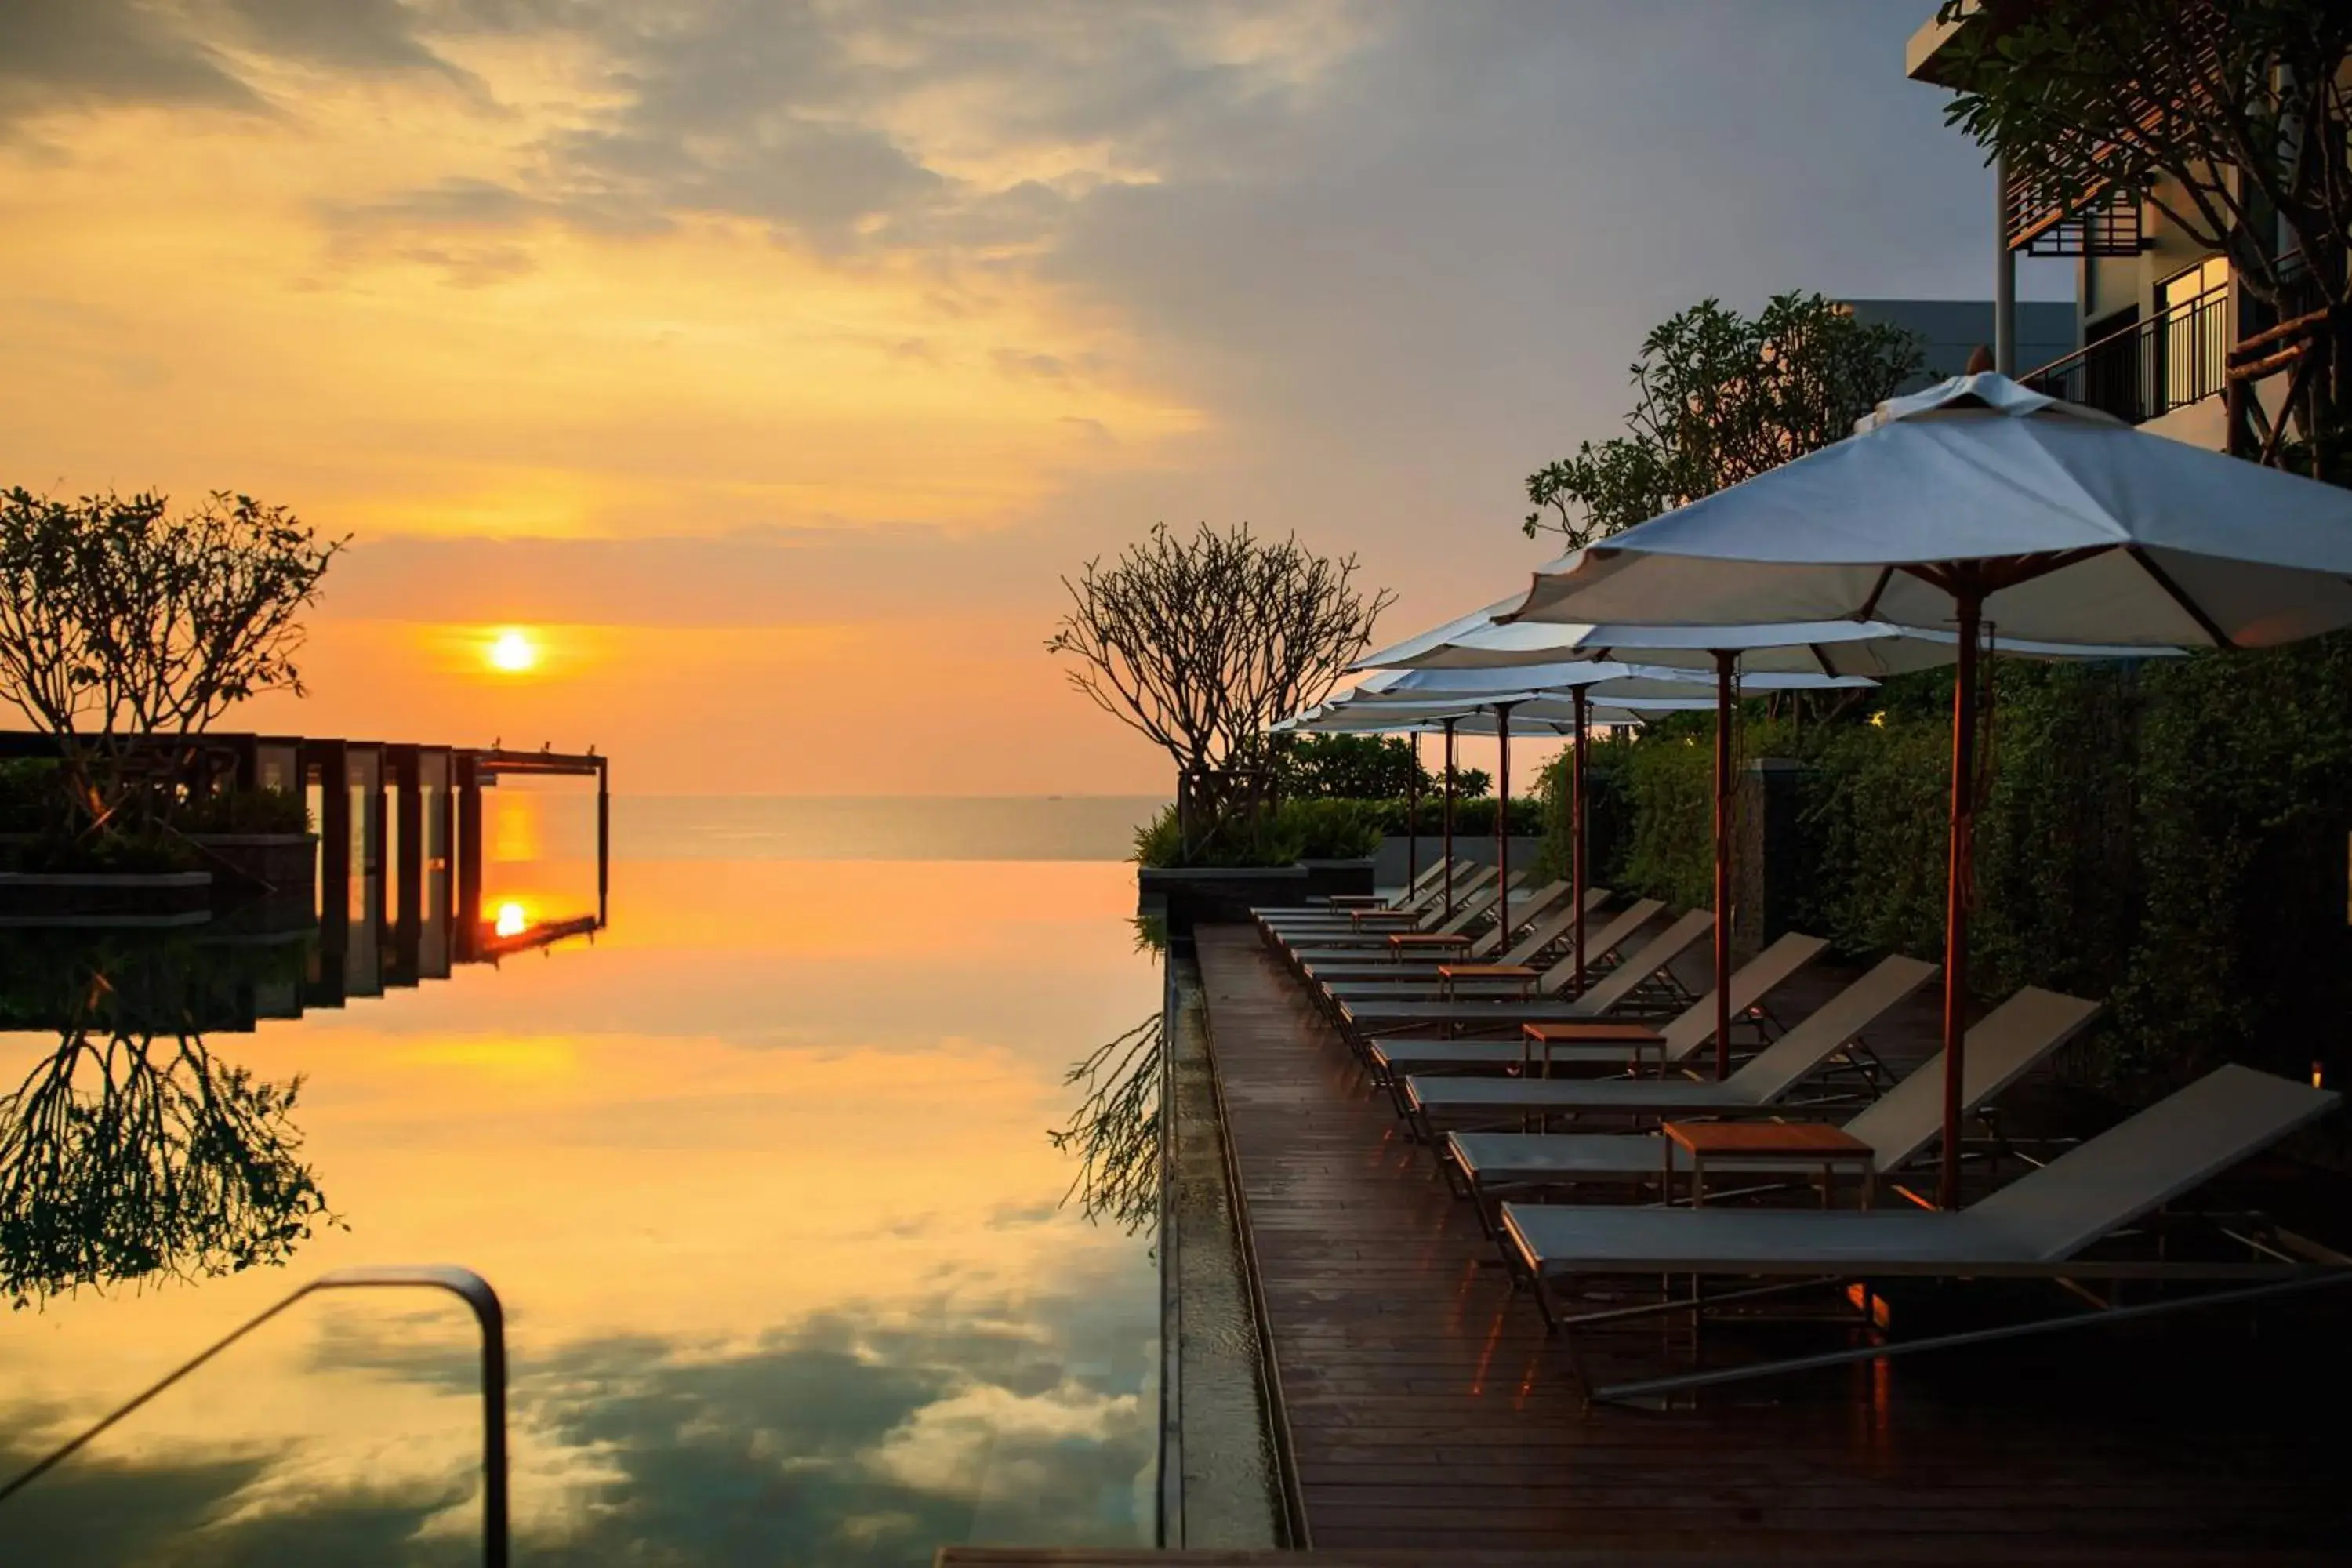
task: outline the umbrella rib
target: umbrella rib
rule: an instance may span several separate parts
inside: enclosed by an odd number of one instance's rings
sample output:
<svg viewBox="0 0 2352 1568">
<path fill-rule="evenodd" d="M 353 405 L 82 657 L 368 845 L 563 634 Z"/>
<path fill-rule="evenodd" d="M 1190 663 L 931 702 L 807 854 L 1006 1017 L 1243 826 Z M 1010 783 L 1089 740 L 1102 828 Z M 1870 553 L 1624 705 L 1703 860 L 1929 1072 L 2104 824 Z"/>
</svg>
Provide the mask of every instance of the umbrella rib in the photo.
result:
<svg viewBox="0 0 2352 1568">
<path fill-rule="evenodd" d="M 2126 552 L 2154 583 L 2190 616 L 2217 647 L 2235 648 L 2235 643 L 2221 627 L 2147 553 L 2142 545 L 2135 543 L 2126 546 Z"/>
<path fill-rule="evenodd" d="M 1890 583 L 1895 568 L 1891 565 L 1881 568 L 1878 577 L 1869 595 L 1861 606 L 1855 619 L 1866 622 L 1874 618 L 1878 603 Z"/>
</svg>

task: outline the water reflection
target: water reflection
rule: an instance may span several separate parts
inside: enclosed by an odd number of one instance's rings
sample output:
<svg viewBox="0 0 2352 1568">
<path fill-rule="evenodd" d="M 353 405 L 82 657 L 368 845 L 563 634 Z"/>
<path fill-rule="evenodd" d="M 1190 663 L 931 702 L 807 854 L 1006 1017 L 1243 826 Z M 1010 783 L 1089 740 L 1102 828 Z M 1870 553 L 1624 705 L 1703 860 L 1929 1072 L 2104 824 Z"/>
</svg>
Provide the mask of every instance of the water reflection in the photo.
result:
<svg viewBox="0 0 2352 1568">
<path fill-rule="evenodd" d="M 1072 1066 L 1064 1082 L 1086 1090 L 1069 1122 L 1047 1134 L 1053 1146 L 1078 1160 L 1078 1168 L 1063 1203 L 1076 1201 L 1088 1220 L 1115 1225 L 1129 1236 L 1156 1229 L 1162 1178 L 1161 1086 L 1163 1073 L 1164 1015 L 1157 1010 Z"/>
<path fill-rule="evenodd" d="M 1131 945 L 1132 868 L 1114 864 L 630 860 L 624 837 L 607 929 L 366 1005 L 271 1020 L 213 1051 L 260 1084 L 301 1083 L 299 1150 L 344 1224 L 302 1242 L 292 1270 L 253 1268 L 165 1290 L 83 1291 L 0 1319 L 0 1469 L 50 1445 L 310 1274 L 352 1263 L 457 1261 L 482 1269 L 509 1303 L 519 1561 L 923 1563 L 943 1541 L 1139 1542 L 1152 1521 L 1156 1281 L 1141 1243 L 1056 1208 L 1072 1167 L 1038 1132 L 1067 1116 L 1065 1068 L 1152 1004 L 1158 967 Z M 66 1562 L 467 1562 L 477 1550 L 472 1338 L 462 1312 L 406 1301 L 328 1299 L 282 1320 L 0 1509 L 0 1557 Z M 560 893 L 595 886 L 592 859 L 488 865 L 480 908 L 578 909 Z M 58 1047 L 58 1022 L 15 1016 L 0 1030 L 0 1084 L 30 1078 Z"/>
<path fill-rule="evenodd" d="M 300 1079 L 268 1080 L 214 1057 L 196 1024 L 207 988 L 194 982 L 184 948 L 130 949 L 12 942 L 5 983 L 10 1016 L 61 1014 L 54 1050 L 35 1059 L 15 1089 L 0 1098 L 0 1289 L 20 1310 L 58 1293 L 163 1277 L 201 1278 L 284 1262 L 329 1212 L 292 1118 Z"/>
</svg>

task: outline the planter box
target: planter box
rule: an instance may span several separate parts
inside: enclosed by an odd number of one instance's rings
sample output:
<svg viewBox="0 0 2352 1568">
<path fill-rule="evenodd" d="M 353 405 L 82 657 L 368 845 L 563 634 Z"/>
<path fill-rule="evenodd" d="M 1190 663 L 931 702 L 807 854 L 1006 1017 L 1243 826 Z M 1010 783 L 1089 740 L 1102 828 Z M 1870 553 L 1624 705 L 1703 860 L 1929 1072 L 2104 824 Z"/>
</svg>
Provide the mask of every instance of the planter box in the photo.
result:
<svg viewBox="0 0 2352 1568">
<path fill-rule="evenodd" d="M 1309 873 L 1304 866 L 1263 868 L 1144 868 L 1139 869 L 1139 911 L 1163 916 L 1171 933 L 1188 933 L 1195 923 L 1246 921 L 1252 908 L 1303 906 L 1308 898 Z"/>
<path fill-rule="evenodd" d="M 0 873 L 0 926 L 142 927 L 198 924 L 210 920 L 213 879 L 210 872 L 160 873 Z"/>
<path fill-rule="evenodd" d="M 226 908 L 265 897 L 273 906 L 301 910 L 306 917 L 314 903 L 318 837 L 308 832 L 289 834 L 191 834 L 190 840 L 224 864 L 215 887 L 215 907 Z"/>
<path fill-rule="evenodd" d="M 1373 861 L 1367 859 L 1303 861 L 1287 867 L 1139 868 L 1139 912 L 1162 916 L 1171 932 L 1188 932 L 1196 922 L 1246 922 L 1253 908 L 1301 907 L 1332 896 L 1373 892 Z"/>
</svg>

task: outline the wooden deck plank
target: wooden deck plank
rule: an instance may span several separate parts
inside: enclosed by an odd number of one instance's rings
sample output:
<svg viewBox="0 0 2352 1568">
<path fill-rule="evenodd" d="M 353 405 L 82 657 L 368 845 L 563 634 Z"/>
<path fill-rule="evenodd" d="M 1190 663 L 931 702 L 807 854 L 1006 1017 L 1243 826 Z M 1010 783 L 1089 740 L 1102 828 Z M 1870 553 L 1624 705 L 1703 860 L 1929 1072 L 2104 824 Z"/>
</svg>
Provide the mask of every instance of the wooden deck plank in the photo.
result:
<svg viewBox="0 0 2352 1568">
<path fill-rule="evenodd" d="M 2242 1321 L 2175 1340 L 2102 1334 L 1966 1358 L 1934 1357 L 1727 1387 L 1669 1413 L 1583 1407 L 1562 1348 L 1510 1284 L 1467 1206 L 1453 1197 L 1340 1041 L 1247 927 L 1206 927 L 1196 932 L 1216 1060 L 1315 1553 L 1285 1563 L 1475 1563 L 1479 1550 L 1507 1549 L 1507 1563 L 1616 1563 L 1635 1548 L 1668 1550 L 1667 1562 L 2305 1561 L 2339 1545 L 2352 1519 L 2352 1466 L 2342 1445 L 2299 1442 L 2299 1426 L 2352 1384 L 2343 1361 L 2293 1375 L 2294 1351 L 2250 1338 Z M 1580 1337 L 1580 1352 L 1605 1373 L 1665 1369 L 1688 1353 L 1689 1334 L 1649 1325 Z M 1709 1328 L 1709 1356 L 1743 1354 L 1739 1339 L 1829 1348 L 1842 1331 L 1826 1324 Z M 1933 1013 L 1874 1043 L 1900 1070 L 1933 1051 Z M 1825 978 L 1774 1000 L 1791 1022 L 1828 991 Z M 2213 1365 L 2183 1366 L 2182 1344 L 2211 1352 Z"/>
</svg>

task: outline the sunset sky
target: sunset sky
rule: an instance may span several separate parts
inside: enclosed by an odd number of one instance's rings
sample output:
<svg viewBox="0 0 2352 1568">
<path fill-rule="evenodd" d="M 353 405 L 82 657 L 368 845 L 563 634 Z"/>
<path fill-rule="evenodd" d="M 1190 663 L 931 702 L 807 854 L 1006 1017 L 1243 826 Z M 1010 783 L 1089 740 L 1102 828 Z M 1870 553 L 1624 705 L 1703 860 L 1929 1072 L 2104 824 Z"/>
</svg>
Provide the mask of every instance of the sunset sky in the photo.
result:
<svg viewBox="0 0 2352 1568">
<path fill-rule="evenodd" d="M 1525 473 L 1617 424 L 1629 360 L 1648 324 L 1711 293 L 1747 308 L 1782 288 L 1853 296 L 1982 297 L 1990 279 L 1990 176 L 1900 61 L 1934 0 L 1759 0 L 1606 5 L 806 4 L 640 0 L 0 0 L 0 481 L 47 491 L 242 489 L 356 539 L 314 621 L 307 701 L 267 700 L 240 727 L 467 743 L 598 745 L 625 790 L 961 793 L 1163 791 L 1163 761 L 1066 689 L 1041 646 L 1058 611 L 1058 574 L 1165 521 L 1241 521 L 1362 557 L 1366 583 L 1401 591 L 1382 631 L 1401 635 L 1496 596 L 1551 552 L 1518 533 Z M 486 655 L 503 628 L 523 628 L 539 657 L 502 671 Z"/>
</svg>

